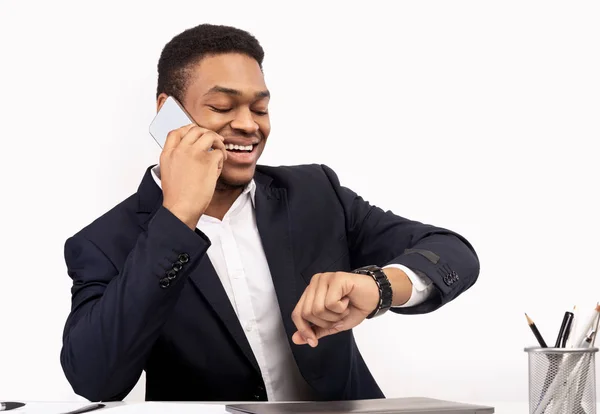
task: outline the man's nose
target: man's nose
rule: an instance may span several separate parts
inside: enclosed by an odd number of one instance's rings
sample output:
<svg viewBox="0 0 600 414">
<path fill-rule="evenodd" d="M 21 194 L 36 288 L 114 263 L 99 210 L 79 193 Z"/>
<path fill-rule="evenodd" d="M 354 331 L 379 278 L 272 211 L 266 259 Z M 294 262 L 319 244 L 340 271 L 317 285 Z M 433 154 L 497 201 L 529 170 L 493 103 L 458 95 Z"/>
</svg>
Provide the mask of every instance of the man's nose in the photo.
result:
<svg viewBox="0 0 600 414">
<path fill-rule="evenodd" d="M 240 108 L 236 113 L 235 117 L 230 126 L 234 129 L 242 131 L 248 134 L 254 134 L 259 130 L 259 126 L 254 119 L 253 115 L 249 108 Z"/>
</svg>

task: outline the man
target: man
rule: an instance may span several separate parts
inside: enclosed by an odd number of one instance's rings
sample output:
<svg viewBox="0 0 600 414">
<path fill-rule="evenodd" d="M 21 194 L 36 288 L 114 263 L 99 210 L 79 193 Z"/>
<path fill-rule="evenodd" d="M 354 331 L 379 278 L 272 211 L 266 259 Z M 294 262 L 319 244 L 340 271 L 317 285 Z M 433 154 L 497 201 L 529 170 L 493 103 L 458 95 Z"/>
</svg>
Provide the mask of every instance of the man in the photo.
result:
<svg viewBox="0 0 600 414">
<path fill-rule="evenodd" d="M 120 400 L 129 393 L 145 369 L 147 400 L 340 400 L 384 397 L 359 353 L 351 328 L 389 309 L 398 315 L 431 312 L 454 299 L 475 283 L 479 272 L 478 258 L 469 243 L 456 233 L 396 216 L 371 205 L 341 185 L 332 169 L 322 165 L 283 167 L 256 166 L 270 132 L 268 108 L 269 94 L 262 72 L 263 50 L 255 38 L 240 29 L 202 24 L 173 38 L 164 48 L 158 64 L 157 108 L 171 95 L 180 101 L 198 125 L 189 125 L 169 133 L 158 165 L 148 169 L 136 193 L 67 240 L 64 253 L 72 283 L 72 310 L 65 325 L 61 364 L 75 392 L 91 400 Z M 381 352 L 397 352 L 385 345 Z"/>
</svg>

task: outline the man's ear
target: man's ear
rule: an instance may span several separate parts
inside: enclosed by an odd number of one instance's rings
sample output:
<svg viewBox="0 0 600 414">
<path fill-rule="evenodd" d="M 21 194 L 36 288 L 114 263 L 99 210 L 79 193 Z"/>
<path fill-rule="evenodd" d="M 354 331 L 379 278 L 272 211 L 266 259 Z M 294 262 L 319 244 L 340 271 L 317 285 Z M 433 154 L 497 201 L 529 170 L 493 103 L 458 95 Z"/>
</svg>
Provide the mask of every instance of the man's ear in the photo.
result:
<svg viewBox="0 0 600 414">
<path fill-rule="evenodd" d="M 157 112 L 158 112 L 166 100 L 168 96 L 168 95 L 164 93 L 160 93 L 157 99 Z"/>
</svg>

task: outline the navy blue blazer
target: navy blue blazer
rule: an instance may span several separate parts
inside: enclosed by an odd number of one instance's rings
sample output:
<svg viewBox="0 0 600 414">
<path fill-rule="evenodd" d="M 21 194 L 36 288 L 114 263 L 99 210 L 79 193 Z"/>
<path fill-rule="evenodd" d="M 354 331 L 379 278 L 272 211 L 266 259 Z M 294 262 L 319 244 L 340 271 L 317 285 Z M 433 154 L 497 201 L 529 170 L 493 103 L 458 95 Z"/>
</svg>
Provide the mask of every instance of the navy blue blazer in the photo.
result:
<svg viewBox="0 0 600 414">
<path fill-rule="evenodd" d="M 135 193 L 68 239 L 65 244 L 65 257 L 69 275 L 72 279 L 72 308 L 65 325 L 60 361 L 66 377 L 77 394 L 94 401 L 122 400 L 146 370 L 146 400 L 242 401 L 267 399 L 259 367 L 232 306 L 206 253 L 211 241 L 199 230 L 193 231 L 162 206 L 162 192 L 154 181 L 149 168 Z M 428 276 L 435 284 L 435 294 L 431 299 L 415 307 L 392 309 L 395 313 L 413 314 L 430 312 L 451 301 L 475 283 L 479 273 L 479 261 L 471 245 L 461 236 L 451 231 L 409 220 L 371 205 L 352 191 L 341 186 L 334 172 L 323 164 L 287 167 L 258 166 L 256 172 L 256 220 L 272 276 L 284 324 L 299 370 L 319 400 L 347 400 L 385 397 L 362 359 L 351 330 L 321 339 L 317 348 L 293 345 L 290 338 L 296 329 L 291 319 L 293 309 L 315 272 L 350 271 L 361 266 L 399 263 Z"/>
</svg>

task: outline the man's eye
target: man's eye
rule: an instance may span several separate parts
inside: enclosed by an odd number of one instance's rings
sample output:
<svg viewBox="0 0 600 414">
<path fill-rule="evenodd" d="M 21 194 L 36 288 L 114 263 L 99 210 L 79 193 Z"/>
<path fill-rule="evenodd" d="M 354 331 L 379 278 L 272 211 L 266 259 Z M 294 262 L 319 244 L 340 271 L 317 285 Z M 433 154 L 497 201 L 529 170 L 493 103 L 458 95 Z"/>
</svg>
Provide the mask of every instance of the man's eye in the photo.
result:
<svg viewBox="0 0 600 414">
<path fill-rule="evenodd" d="M 260 116 L 263 116 L 268 114 L 268 112 L 267 111 L 263 111 L 253 110 L 254 113 Z"/>
<path fill-rule="evenodd" d="M 212 111 L 219 113 L 226 113 L 232 110 L 230 109 L 232 108 L 218 108 L 213 106 L 209 106 Z"/>
</svg>

